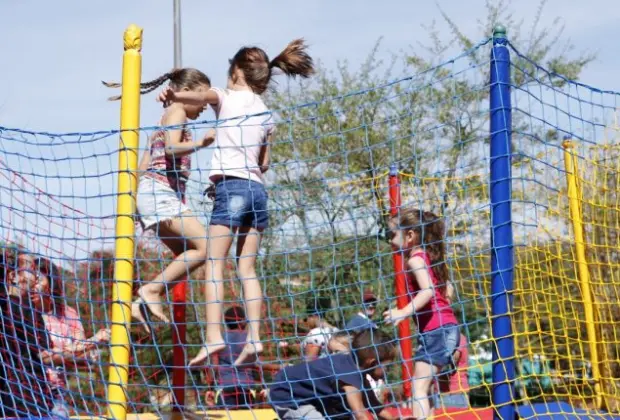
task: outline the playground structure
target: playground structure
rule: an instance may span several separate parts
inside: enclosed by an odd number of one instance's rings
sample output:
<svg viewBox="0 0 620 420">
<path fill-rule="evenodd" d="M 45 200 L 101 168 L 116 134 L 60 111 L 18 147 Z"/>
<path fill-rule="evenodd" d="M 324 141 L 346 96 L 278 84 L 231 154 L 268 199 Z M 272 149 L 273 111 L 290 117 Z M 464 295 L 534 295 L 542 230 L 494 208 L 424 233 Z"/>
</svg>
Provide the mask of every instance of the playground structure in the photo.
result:
<svg viewBox="0 0 620 420">
<path fill-rule="evenodd" d="M 451 410 L 448 416 L 514 418 L 548 415 L 602 418 L 620 412 L 619 312 L 620 292 L 619 127 L 615 119 L 618 95 L 561 78 L 521 55 L 498 26 L 493 36 L 457 57 L 426 72 L 349 94 L 280 110 L 271 179 L 272 228 L 265 235 L 259 270 L 266 294 L 264 334 L 266 350 L 258 367 L 257 392 L 267 387 L 275 370 L 300 359 L 294 348 L 304 336 L 297 323 L 307 299 L 327 295 L 333 304 L 323 312 L 328 320 L 340 324 L 359 309 L 363 289 L 372 288 L 379 297 L 379 307 L 407 304 L 402 255 L 391 251 L 384 237 L 386 216 L 409 204 L 439 213 L 446 219 L 450 267 L 458 297 L 455 307 L 470 343 L 470 398 L 489 407 Z M 110 325 L 112 338 L 109 346 L 101 346 L 100 364 L 85 372 L 68 371 L 70 404 L 74 415 L 125 419 L 129 414 L 206 412 L 240 418 L 274 418 L 266 403 L 244 410 L 214 411 L 206 395 L 217 388 L 217 366 L 199 373 L 186 369 L 186 360 L 201 346 L 201 271 L 190 274 L 167 295 L 174 315 L 174 325 L 157 325 L 149 337 L 131 325 L 129 310 L 137 280 L 151 279 L 172 256 L 160 250 L 153 238 L 139 237 L 135 222 L 135 196 L 138 153 L 153 128 L 140 128 L 141 29 L 132 25 L 125 32 L 120 131 L 70 134 L 35 133 L 0 127 L 2 178 L 3 204 L 0 230 L 14 252 L 32 252 L 63 260 L 67 305 L 76 306 L 87 331 Z M 393 332 L 400 340 L 402 358 L 391 368 L 386 394 L 393 400 L 409 398 L 414 329 L 406 322 Z M 231 262 L 225 305 L 240 302 Z M 190 202 L 195 203 L 203 190 L 201 183 L 189 189 Z M 194 132 L 216 125 L 207 121 L 190 125 Z M 110 141 L 120 134 L 120 146 L 113 150 Z M 43 170 L 33 164 L 40 158 Z"/>
</svg>

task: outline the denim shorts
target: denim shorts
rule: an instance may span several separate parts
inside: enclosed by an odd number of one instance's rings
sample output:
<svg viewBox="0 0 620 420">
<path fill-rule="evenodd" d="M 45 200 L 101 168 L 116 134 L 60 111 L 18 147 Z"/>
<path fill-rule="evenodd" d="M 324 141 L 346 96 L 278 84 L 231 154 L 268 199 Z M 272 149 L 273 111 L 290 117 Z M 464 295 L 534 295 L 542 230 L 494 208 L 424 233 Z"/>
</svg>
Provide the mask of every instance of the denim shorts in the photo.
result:
<svg viewBox="0 0 620 420">
<path fill-rule="evenodd" d="M 220 180 L 215 183 L 215 200 L 210 222 L 210 225 L 221 225 L 233 228 L 244 227 L 251 227 L 259 230 L 263 230 L 268 227 L 268 213 L 267 206 L 268 196 L 264 185 L 260 183 L 246 179 L 228 177 Z"/>
<path fill-rule="evenodd" d="M 170 186 L 163 183 L 149 176 L 142 176 L 139 181 L 137 193 L 137 209 L 143 229 L 146 230 L 155 228 L 159 223 L 179 217 L 182 217 L 183 213 L 189 212 L 190 208 L 183 203 L 181 193 L 173 190 Z"/>
<path fill-rule="evenodd" d="M 453 355 L 457 349 L 460 341 L 460 333 L 458 325 L 450 324 L 431 331 L 419 334 L 418 345 L 414 359 L 416 361 L 424 362 L 437 367 L 441 369 L 445 366 L 453 364 Z"/>
<path fill-rule="evenodd" d="M 461 408 L 465 409 L 470 407 L 469 402 L 469 398 L 467 394 L 463 392 L 451 394 L 434 394 L 433 399 L 434 407 L 437 408 L 441 407 L 446 408 Z"/>
</svg>

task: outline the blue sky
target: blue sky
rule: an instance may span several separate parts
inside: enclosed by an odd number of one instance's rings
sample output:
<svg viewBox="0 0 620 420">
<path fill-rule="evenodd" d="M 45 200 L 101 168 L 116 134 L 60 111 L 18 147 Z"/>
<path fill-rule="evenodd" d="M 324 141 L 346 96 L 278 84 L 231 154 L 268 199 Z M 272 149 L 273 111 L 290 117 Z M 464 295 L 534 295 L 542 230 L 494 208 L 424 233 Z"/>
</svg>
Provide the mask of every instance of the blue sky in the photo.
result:
<svg viewBox="0 0 620 420">
<path fill-rule="evenodd" d="M 25 0 L 0 0 L 0 12 L 4 18 L 0 30 L 5 63 L 0 81 L 0 121 L 3 126 L 58 132 L 108 129 L 118 126 L 118 104 L 105 102 L 111 92 L 100 85 L 101 79 L 119 79 L 122 53 L 122 33 L 128 24 L 135 23 L 144 28 L 143 79 L 154 78 L 172 67 L 172 0 L 91 0 L 84 2 Z M 273 56 L 291 39 L 302 36 L 311 44 L 313 55 L 331 68 L 338 60 L 347 59 L 354 65 L 364 58 L 378 37 L 383 36 L 385 51 L 399 51 L 429 38 L 422 26 L 436 20 L 440 29 L 445 28 L 437 6 L 443 8 L 467 34 L 475 39 L 481 38 L 477 20 L 486 17 L 483 0 L 422 2 L 386 0 L 378 8 L 376 0 L 339 1 L 313 0 L 302 2 L 275 0 L 264 2 L 244 0 L 235 2 L 235 9 L 231 10 L 227 3 L 204 0 L 183 0 L 183 64 L 205 70 L 216 85 L 224 85 L 227 60 L 243 44 L 258 44 Z M 600 58 L 583 73 L 583 81 L 601 88 L 620 90 L 620 81 L 617 75 L 620 59 L 617 49 L 619 10 L 612 0 L 549 0 L 543 16 L 543 24 L 549 24 L 559 15 L 566 25 L 565 36 L 572 39 L 578 51 L 597 51 Z M 520 0 L 511 6 L 516 16 L 532 21 L 538 6 L 538 0 Z M 161 109 L 150 95 L 143 98 L 142 121 L 145 126 L 155 123 Z"/>
<path fill-rule="evenodd" d="M 116 129 L 120 120 L 118 103 L 107 102 L 106 98 L 116 92 L 101 86 L 100 80 L 120 80 L 123 30 L 132 22 L 144 28 L 143 81 L 155 78 L 172 67 L 172 0 L 92 0 L 86 1 L 0 0 L 2 52 L 4 64 L 0 81 L 0 126 L 47 132 L 68 132 Z M 183 65 L 200 68 L 209 75 L 216 86 L 224 86 L 228 59 L 241 45 L 260 45 L 273 57 L 292 39 L 302 36 L 310 43 L 312 55 L 332 69 L 338 60 L 348 60 L 354 67 L 364 59 L 377 39 L 382 36 L 384 55 L 429 40 L 424 26 L 435 20 L 439 30 L 446 30 L 439 8 L 445 9 L 466 35 L 482 40 L 478 21 L 486 17 L 483 0 L 392 1 L 340 0 L 281 1 L 236 1 L 232 10 L 229 3 L 206 0 L 183 0 Z M 83 257 L 90 245 L 60 245 L 64 232 L 83 232 L 84 238 L 110 235 L 111 221 L 98 221 L 97 216 L 111 214 L 111 199 L 88 199 L 98 190 L 105 194 L 115 182 L 112 175 L 89 179 L 116 167 L 116 156 L 106 155 L 116 147 L 117 138 L 112 136 L 101 142 L 45 147 L 35 143 L 48 141 L 38 135 L 30 146 L 5 141 L 0 147 L 0 157 L 14 170 L 24 173 L 30 182 L 45 191 L 58 193 L 60 200 L 94 218 L 81 221 L 69 214 L 54 228 L 53 238 L 43 239 L 35 226 L 52 223 L 46 219 L 34 220 L 25 209 L 27 200 L 36 201 L 34 190 L 22 183 L 23 191 L 12 191 L 11 204 L 3 208 L 0 224 L 0 237 L 8 238 L 21 229 L 33 233 L 30 246 L 41 252 Z M 578 52 L 597 52 L 599 58 L 583 72 L 581 81 L 605 89 L 620 90 L 618 40 L 620 12 L 615 0 L 549 0 L 545 8 L 541 25 L 550 25 L 559 15 L 566 27 L 563 39 L 571 38 Z M 142 98 L 141 125 L 155 125 L 162 109 L 152 94 Z M 510 5 L 514 15 L 525 20 L 524 32 L 535 17 L 539 1 L 519 0 Z M 40 199 L 34 213 L 67 211 L 48 197 L 45 205 Z M 61 158 L 93 155 L 98 157 L 72 161 L 68 179 Z M 37 157 L 55 153 L 42 171 Z"/>
</svg>

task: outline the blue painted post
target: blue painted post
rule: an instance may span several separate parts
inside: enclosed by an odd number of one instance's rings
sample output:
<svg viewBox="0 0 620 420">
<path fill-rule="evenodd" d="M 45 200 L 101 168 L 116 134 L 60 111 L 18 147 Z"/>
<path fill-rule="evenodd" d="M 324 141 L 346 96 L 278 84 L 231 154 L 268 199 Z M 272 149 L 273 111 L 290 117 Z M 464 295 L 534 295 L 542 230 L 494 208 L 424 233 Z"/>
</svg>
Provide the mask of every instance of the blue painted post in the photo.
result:
<svg viewBox="0 0 620 420">
<path fill-rule="evenodd" d="M 491 135 L 490 158 L 491 241 L 492 303 L 492 335 L 494 340 L 493 355 L 493 383 L 492 400 L 495 420 L 511 420 L 515 418 L 514 390 L 515 368 L 514 362 L 515 348 L 511 322 L 513 303 L 514 273 L 513 238 L 511 215 L 511 131 L 512 127 L 510 85 L 510 55 L 507 46 L 506 29 L 499 25 L 494 28 L 490 70 L 490 131 Z"/>
</svg>

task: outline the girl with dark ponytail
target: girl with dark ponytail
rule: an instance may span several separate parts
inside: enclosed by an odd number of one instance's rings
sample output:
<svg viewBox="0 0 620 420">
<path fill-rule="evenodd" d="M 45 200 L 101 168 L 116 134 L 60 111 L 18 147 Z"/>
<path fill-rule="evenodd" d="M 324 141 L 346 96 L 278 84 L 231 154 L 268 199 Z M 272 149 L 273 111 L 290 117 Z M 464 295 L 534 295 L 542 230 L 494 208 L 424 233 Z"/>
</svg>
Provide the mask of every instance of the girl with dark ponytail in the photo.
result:
<svg viewBox="0 0 620 420">
<path fill-rule="evenodd" d="M 234 365 L 240 364 L 263 351 L 263 345 L 260 340 L 262 293 L 255 266 L 262 233 L 268 227 L 267 196 L 263 174 L 269 169 L 271 143 L 275 127 L 271 114 L 260 96 L 267 90 L 277 68 L 289 77 L 309 77 L 314 71 L 313 61 L 306 51 L 307 47 L 302 39 L 290 42 L 281 53 L 271 60 L 263 50 L 257 47 L 245 47 L 240 49 L 230 61 L 228 72 L 228 84 L 226 89 L 213 88 L 202 92 L 181 92 L 168 88 L 160 94 L 159 101 L 173 101 L 200 106 L 212 105 L 221 124 L 217 128 L 217 138 L 210 166 L 211 170 L 209 176 L 214 185 L 215 193 L 215 202 L 208 233 L 209 241 L 206 281 L 206 343 L 195 358 L 190 362 L 190 366 L 200 364 L 213 354 L 225 348 L 221 330 L 222 304 L 224 297 L 224 272 L 225 262 L 235 235 L 237 240 L 238 276 L 242 283 L 248 321 L 248 341 Z"/>
</svg>

